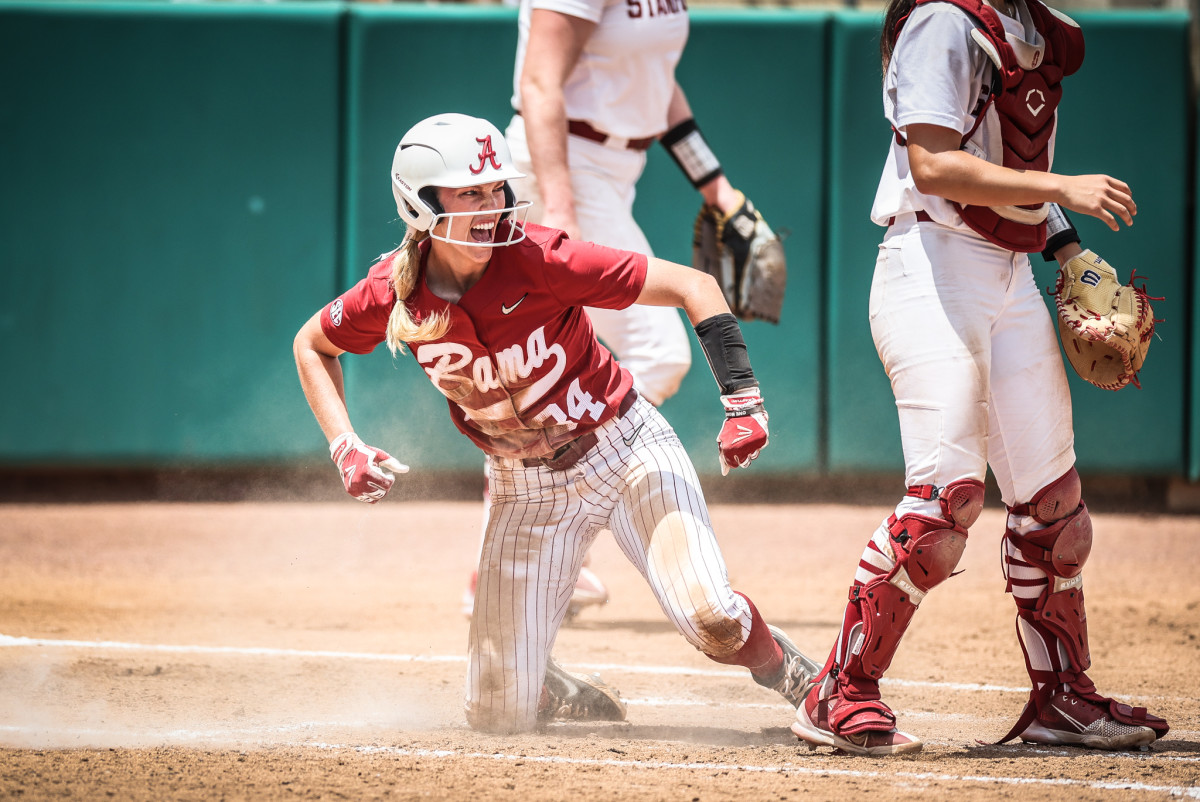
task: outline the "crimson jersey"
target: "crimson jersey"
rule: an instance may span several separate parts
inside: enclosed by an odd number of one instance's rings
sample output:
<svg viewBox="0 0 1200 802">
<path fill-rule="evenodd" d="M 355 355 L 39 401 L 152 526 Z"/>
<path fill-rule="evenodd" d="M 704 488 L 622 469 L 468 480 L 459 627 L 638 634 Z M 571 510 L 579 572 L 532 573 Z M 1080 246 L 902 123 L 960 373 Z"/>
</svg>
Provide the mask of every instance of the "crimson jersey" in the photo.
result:
<svg viewBox="0 0 1200 802">
<path fill-rule="evenodd" d="M 406 345 L 446 400 L 456 427 L 488 454 L 515 458 L 543 456 L 612 418 L 620 402 L 632 385 L 632 378 L 596 339 L 583 305 L 622 310 L 635 301 L 645 283 L 647 256 L 569 239 L 559 230 L 526 224 L 527 239 L 494 250 L 483 276 L 454 305 L 436 296 L 426 287 L 425 272 L 430 240 L 422 241 L 420 274 L 414 290 L 405 303 L 412 318 L 419 322 L 435 312 L 448 315 L 451 325 L 442 339 Z M 386 328 L 396 297 L 391 285 L 392 253 L 371 268 L 366 278 L 321 310 L 322 331 L 338 349 L 365 355 L 386 339 Z M 508 234 L 497 230 L 497 240 Z"/>
</svg>

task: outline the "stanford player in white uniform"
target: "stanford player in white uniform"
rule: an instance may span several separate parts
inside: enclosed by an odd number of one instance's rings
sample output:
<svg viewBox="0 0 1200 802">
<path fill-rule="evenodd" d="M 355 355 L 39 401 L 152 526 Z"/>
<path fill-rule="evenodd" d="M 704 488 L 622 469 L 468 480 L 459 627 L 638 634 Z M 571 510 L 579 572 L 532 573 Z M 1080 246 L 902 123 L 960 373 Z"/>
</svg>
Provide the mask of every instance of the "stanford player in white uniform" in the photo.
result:
<svg viewBox="0 0 1200 802">
<path fill-rule="evenodd" d="M 466 712 L 471 726 L 500 733 L 527 730 L 564 708 L 544 684 L 550 653 L 587 548 L 599 530 L 609 527 L 626 555 L 646 579 L 663 610 L 689 642 L 717 662 L 747 667 L 756 681 L 798 704 L 816 669 L 781 632 L 767 625 L 748 598 L 730 588 L 693 464 L 668 423 L 633 389 L 631 376 L 596 339 L 583 305 L 621 309 L 635 302 L 682 307 L 695 325 L 721 388 L 726 420 L 717 442 L 722 468 L 747 466 L 767 442 L 767 418 L 737 324 L 712 278 L 688 268 L 630 252 L 569 240 L 561 231 L 519 223 L 525 205 L 516 203 L 506 181 L 517 176 L 501 133 L 485 120 L 454 114 L 430 118 L 408 131 L 397 150 L 392 176 L 399 211 L 409 228 L 403 245 L 372 268 L 367 277 L 312 318 L 296 337 L 296 354 L 303 387 L 351 494 L 367 502 L 378 501 L 405 467 L 355 435 L 345 408 L 338 358 L 343 352 L 366 353 L 383 341 L 396 352 L 408 348 L 446 401 L 456 426 L 488 456 L 492 493 L 470 633 Z M 624 707 L 583 714 L 599 718 L 624 716 Z"/>
<path fill-rule="evenodd" d="M 532 201 L 529 220 L 564 230 L 573 238 L 652 255 L 650 244 L 632 215 L 635 190 L 648 158 L 646 152 L 667 130 L 693 117 L 674 76 L 688 37 L 689 24 L 686 3 L 636 0 L 520 0 L 512 102 L 516 114 L 505 132 L 517 168 L 528 175 L 512 183 L 518 198 Z M 619 310 L 597 307 L 589 310 L 596 333 L 634 377 L 638 392 L 657 407 L 676 392 L 692 361 L 688 335 L 675 308 L 638 306 Z M 723 201 L 722 208 L 735 206 L 736 194 L 708 150 L 702 174 L 710 202 Z"/>
<path fill-rule="evenodd" d="M 743 196 L 733 188 L 698 128 L 674 73 L 689 35 L 688 5 L 680 0 L 513 0 L 519 7 L 512 103 L 515 114 L 505 133 L 517 169 L 527 175 L 511 184 L 518 198 L 531 201 L 529 221 L 564 230 L 572 238 L 651 255 L 651 245 L 632 214 L 637 184 L 646 166 L 647 150 L 660 140 L 706 202 L 731 215 L 743 202 Z M 588 312 L 597 335 L 631 373 L 638 394 L 658 407 L 676 393 L 692 362 L 689 334 L 675 308 L 635 305 L 620 309 L 589 306 Z M 568 615 L 609 598 L 606 587 L 584 563 Z M 464 611 L 469 614 L 473 605 L 474 576 L 464 596 Z"/>
</svg>

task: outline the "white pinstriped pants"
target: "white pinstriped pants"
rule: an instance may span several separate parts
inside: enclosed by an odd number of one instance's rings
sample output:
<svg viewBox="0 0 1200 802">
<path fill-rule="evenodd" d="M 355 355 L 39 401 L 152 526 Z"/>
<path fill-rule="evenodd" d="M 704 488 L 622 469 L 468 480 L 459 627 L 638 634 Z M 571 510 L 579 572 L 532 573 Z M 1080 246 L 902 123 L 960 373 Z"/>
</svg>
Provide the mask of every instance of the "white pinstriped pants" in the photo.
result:
<svg viewBox="0 0 1200 802">
<path fill-rule="evenodd" d="M 498 733 L 533 729 L 546 663 L 567 610 L 586 550 L 600 529 L 610 529 L 623 553 L 645 578 L 667 617 L 693 646 L 707 654 L 726 658 L 744 645 L 751 629 L 751 611 L 745 599 L 732 591 L 694 467 L 673 429 L 649 402 L 640 397 L 627 414 L 597 429 L 599 443 L 576 465 L 563 471 L 525 467 L 520 460 L 489 457 L 492 505 L 483 543 L 469 642 L 466 713 L 472 727 Z"/>
</svg>

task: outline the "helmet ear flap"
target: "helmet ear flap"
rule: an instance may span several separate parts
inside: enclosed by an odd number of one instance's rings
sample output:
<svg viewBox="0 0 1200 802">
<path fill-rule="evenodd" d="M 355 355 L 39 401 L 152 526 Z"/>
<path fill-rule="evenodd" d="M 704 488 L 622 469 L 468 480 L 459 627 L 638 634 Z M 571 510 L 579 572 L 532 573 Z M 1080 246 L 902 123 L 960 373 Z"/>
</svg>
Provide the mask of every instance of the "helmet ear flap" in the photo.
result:
<svg viewBox="0 0 1200 802">
<path fill-rule="evenodd" d="M 428 186 L 421 188 L 418 192 L 418 197 L 432 210 L 435 215 L 440 215 L 444 213 L 444 208 L 438 199 L 437 194 L 437 188 L 432 186 Z"/>
<path fill-rule="evenodd" d="M 516 206 L 517 202 L 515 193 L 511 186 L 510 182 L 506 181 L 503 188 L 505 200 L 505 206 L 511 208 Z M 506 220 L 512 216 L 512 211 L 505 213 L 501 219 Z"/>
</svg>

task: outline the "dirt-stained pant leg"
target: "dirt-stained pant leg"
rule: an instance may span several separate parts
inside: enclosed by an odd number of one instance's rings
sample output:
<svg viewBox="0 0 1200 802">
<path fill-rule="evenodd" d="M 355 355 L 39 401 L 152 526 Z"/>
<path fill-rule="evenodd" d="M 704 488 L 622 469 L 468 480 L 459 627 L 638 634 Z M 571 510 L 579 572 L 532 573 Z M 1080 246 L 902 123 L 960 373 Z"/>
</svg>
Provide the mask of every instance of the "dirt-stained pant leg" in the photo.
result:
<svg viewBox="0 0 1200 802">
<path fill-rule="evenodd" d="M 577 465 L 562 471 L 523 467 L 519 460 L 490 459 L 492 505 L 481 558 L 476 602 L 469 638 L 466 717 L 473 728 L 495 732 L 517 732 L 534 728 L 545 663 L 564 618 L 586 550 L 600 529 L 609 526 L 623 552 L 649 583 L 664 612 L 685 638 L 705 654 L 718 658 L 731 657 L 746 644 L 754 621 L 748 600 L 732 590 L 693 465 L 674 431 L 650 403 L 640 397 L 625 417 L 613 419 L 597 430 L 598 443 Z"/>
<path fill-rule="evenodd" d="M 479 564 L 475 606 L 469 636 L 466 714 L 471 727 L 490 732 L 518 732 L 532 730 L 537 724 L 537 709 L 547 661 L 565 614 L 587 549 L 602 524 L 599 516 L 586 514 L 576 486 L 578 469 L 557 472 L 542 468 L 525 468 L 519 460 L 490 459 L 491 505 Z"/>
<path fill-rule="evenodd" d="M 596 485 L 594 493 L 608 495 L 613 507 L 609 525 L 620 548 L 646 580 L 667 617 L 695 648 L 715 658 L 730 657 L 746 643 L 752 624 L 752 613 L 746 600 L 732 590 L 695 470 L 677 435 L 661 415 L 642 399 L 620 423 L 616 437 L 610 441 L 611 452 L 587 478 Z"/>
</svg>

